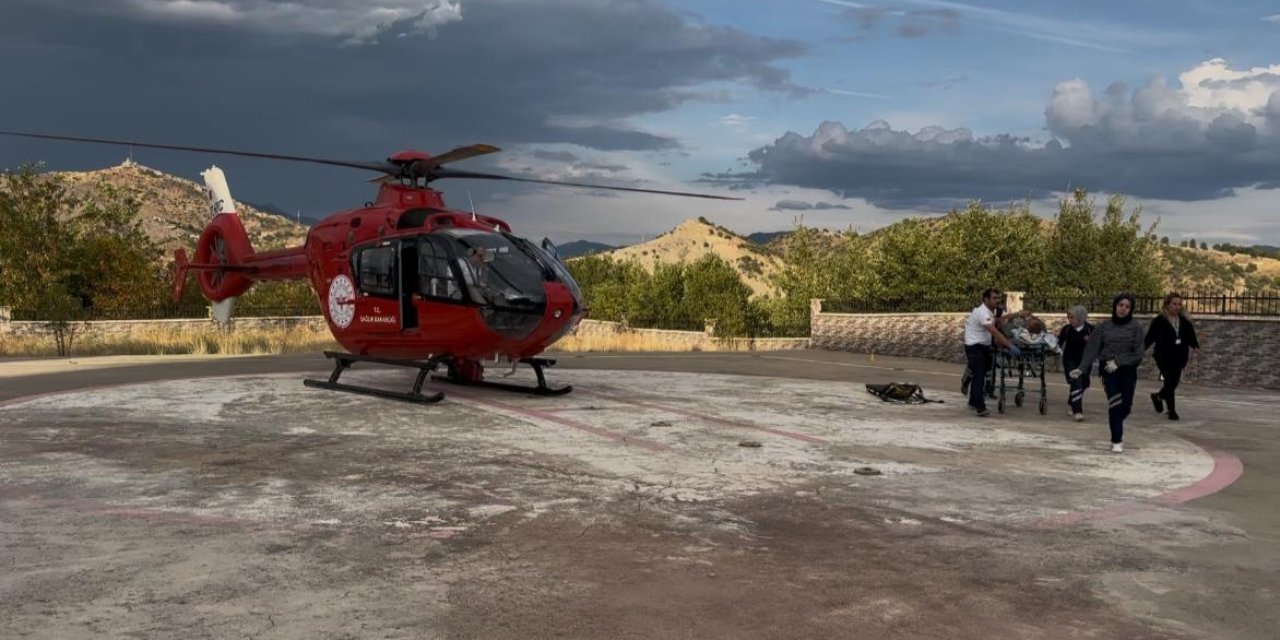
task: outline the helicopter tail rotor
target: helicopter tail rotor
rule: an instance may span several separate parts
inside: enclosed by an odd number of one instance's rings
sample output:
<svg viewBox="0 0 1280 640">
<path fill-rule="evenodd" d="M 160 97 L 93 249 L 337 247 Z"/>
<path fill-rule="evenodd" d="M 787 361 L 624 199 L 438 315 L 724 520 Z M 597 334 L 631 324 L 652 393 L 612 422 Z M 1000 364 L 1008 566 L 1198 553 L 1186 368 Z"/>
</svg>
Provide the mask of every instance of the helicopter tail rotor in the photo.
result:
<svg viewBox="0 0 1280 640">
<path fill-rule="evenodd" d="M 184 289 L 188 271 L 195 270 L 200 288 L 205 297 L 214 303 L 214 316 L 220 323 L 228 321 L 236 299 L 253 285 L 253 281 L 248 274 L 252 269 L 246 263 L 255 255 L 249 237 L 240 220 L 224 174 L 220 168 L 214 166 L 202 172 L 212 219 L 203 231 L 196 245 L 194 261 L 188 260 L 184 249 L 175 252 L 175 273 L 174 300 L 180 299 Z"/>
</svg>

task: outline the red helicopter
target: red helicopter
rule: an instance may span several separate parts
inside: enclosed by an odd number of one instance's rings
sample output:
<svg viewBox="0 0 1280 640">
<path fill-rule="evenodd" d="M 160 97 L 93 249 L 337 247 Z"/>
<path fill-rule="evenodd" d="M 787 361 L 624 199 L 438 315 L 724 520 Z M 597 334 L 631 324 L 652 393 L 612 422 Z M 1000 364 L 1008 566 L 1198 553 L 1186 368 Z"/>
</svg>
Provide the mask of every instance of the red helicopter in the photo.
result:
<svg viewBox="0 0 1280 640">
<path fill-rule="evenodd" d="M 324 352 L 336 365 L 328 380 L 304 379 L 308 386 L 421 403 L 439 402 L 444 393 L 423 394 L 425 378 L 442 365 L 448 374 L 434 378 L 448 382 L 547 395 L 569 393 L 571 386 L 550 387 L 543 372 L 556 361 L 536 357 L 575 327 L 586 313 L 580 289 L 547 238 L 538 245 L 513 234 L 510 225 L 498 218 L 447 208 L 440 192 L 427 185 L 441 178 L 489 179 L 727 200 L 739 198 L 705 194 L 542 180 L 451 169 L 443 165 L 500 150 L 484 143 L 461 147 L 436 156 L 413 150 L 400 151 L 380 162 L 347 161 L 255 152 L 30 133 L 0 131 L 0 135 L 208 153 L 334 165 L 382 173 L 376 199 L 358 208 L 332 214 L 310 228 L 304 246 L 256 252 L 238 216 L 224 174 L 216 165 L 202 173 L 213 216 L 199 238 L 191 260 L 181 248 L 175 254 L 175 300 L 181 297 L 189 271 L 194 271 L 203 295 L 213 303 L 216 320 L 229 321 L 236 299 L 259 281 L 309 279 L 334 337 L 348 352 Z M 356 361 L 417 369 L 411 392 L 397 392 L 339 382 L 340 375 Z M 529 365 L 537 376 L 536 388 L 485 380 L 484 361 L 506 361 L 514 372 L 519 362 Z"/>
</svg>

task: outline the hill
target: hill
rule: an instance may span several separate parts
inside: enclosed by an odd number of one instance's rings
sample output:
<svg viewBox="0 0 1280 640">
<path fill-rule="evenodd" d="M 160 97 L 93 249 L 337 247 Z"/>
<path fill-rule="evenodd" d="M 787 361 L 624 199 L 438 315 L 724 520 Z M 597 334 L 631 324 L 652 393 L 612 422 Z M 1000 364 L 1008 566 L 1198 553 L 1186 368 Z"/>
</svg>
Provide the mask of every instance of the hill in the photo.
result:
<svg viewBox="0 0 1280 640">
<path fill-rule="evenodd" d="M 1166 267 L 1166 283 L 1169 289 L 1206 295 L 1229 293 L 1257 292 L 1268 289 L 1280 289 L 1280 260 L 1272 258 L 1230 253 L 1213 249 L 1195 249 L 1163 245 L 1161 255 Z"/>
<path fill-rule="evenodd" d="M 783 267 L 788 243 L 795 237 L 792 231 L 753 234 L 745 238 L 704 219 L 685 220 L 673 229 L 647 242 L 611 251 L 605 254 L 616 259 L 634 259 L 650 270 L 655 262 L 691 262 L 709 253 L 717 255 L 733 266 L 752 289 L 753 297 L 778 294 L 769 278 Z M 1157 254 L 1163 276 L 1163 289 L 1209 295 L 1280 290 L 1280 259 L 1207 249 L 1197 249 L 1160 245 Z M 822 254 L 831 255 L 845 247 L 851 237 L 848 233 L 810 228 L 809 240 L 816 243 Z M 903 221 L 870 232 L 862 236 L 867 242 L 864 247 L 872 249 L 898 226 L 909 222 Z M 951 223 L 946 216 L 916 219 L 914 223 L 935 229 Z M 1055 228 L 1052 220 L 1038 220 L 1039 233 L 1048 234 Z M 750 236 L 768 241 L 763 245 L 751 241 Z"/>
<path fill-rule="evenodd" d="M 243 202 L 243 204 L 263 212 L 279 216 L 287 220 L 293 221 L 299 224 L 307 226 L 313 226 L 322 220 L 324 216 L 314 216 L 303 214 L 296 212 L 290 212 L 279 206 L 272 203 Z"/>
<path fill-rule="evenodd" d="M 592 254 L 608 252 L 618 248 L 610 245 L 586 240 L 578 240 L 566 243 L 557 247 L 559 256 L 563 259 L 567 259 L 579 257 Z"/>
<path fill-rule="evenodd" d="M 774 289 L 768 279 L 782 268 L 783 263 L 774 253 L 725 228 L 713 224 L 703 218 L 685 220 L 671 230 L 643 243 L 609 251 L 604 255 L 620 260 L 635 260 L 651 271 L 655 263 L 691 263 L 708 254 L 717 255 L 735 269 L 752 291 L 753 297 L 774 294 Z"/>
<path fill-rule="evenodd" d="M 139 212 L 143 228 L 149 237 L 165 249 L 166 256 L 181 247 L 192 248 L 209 218 L 208 204 L 200 184 L 126 160 L 123 164 L 94 171 L 56 173 L 66 180 L 69 190 L 78 194 L 88 193 L 99 183 L 106 183 L 137 199 L 140 205 Z M 238 212 L 255 249 L 261 250 L 303 244 L 308 229 L 285 217 L 265 212 L 244 202 L 237 201 Z"/>
</svg>

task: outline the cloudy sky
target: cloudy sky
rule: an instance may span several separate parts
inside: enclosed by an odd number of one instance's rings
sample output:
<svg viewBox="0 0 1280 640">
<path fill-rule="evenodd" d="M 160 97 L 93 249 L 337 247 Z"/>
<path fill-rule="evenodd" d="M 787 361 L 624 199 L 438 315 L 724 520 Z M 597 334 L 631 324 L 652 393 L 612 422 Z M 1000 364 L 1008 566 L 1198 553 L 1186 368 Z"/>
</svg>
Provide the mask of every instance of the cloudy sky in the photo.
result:
<svg viewBox="0 0 1280 640">
<path fill-rule="evenodd" d="M 437 181 L 451 205 L 504 217 L 528 236 L 630 243 L 700 214 L 742 233 L 789 228 L 799 216 L 808 224 L 866 230 L 912 215 L 939 213 L 975 197 L 995 204 L 1030 198 L 1042 213 L 1069 187 L 1127 194 L 1172 239 L 1280 244 L 1280 14 L 1280 0 L 1073 0 L 901 0 L 881 2 L 826 0 L 2 0 L 0 15 L 0 129 L 118 138 L 372 161 L 406 147 L 433 152 L 482 141 L 505 150 L 453 166 L 521 176 L 733 194 L 745 201 L 723 202 L 462 180 Z M 137 161 L 190 178 L 214 161 L 226 170 L 236 197 L 318 216 L 370 200 L 374 189 L 359 170 L 138 150 Z M 125 149 L 0 137 L 0 167 L 41 160 L 51 169 L 89 169 L 118 163 Z"/>
</svg>

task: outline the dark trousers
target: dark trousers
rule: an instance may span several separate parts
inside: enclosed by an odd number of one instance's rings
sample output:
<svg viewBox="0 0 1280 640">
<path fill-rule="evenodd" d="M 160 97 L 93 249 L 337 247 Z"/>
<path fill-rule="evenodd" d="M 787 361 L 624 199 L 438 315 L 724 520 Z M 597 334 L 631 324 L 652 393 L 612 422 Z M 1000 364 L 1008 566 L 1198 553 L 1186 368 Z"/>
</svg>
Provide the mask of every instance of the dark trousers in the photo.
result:
<svg viewBox="0 0 1280 640">
<path fill-rule="evenodd" d="M 1167 407 L 1167 411 L 1176 415 L 1176 408 L 1175 391 L 1180 382 L 1183 371 L 1183 367 L 1172 363 L 1167 363 L 1163 364 L 1157 363 L 1161 374 L 1163 378 L 1163 385 L 1158 394 L 1164 401 Z"/>
<path fill-rule="evenodd" d="M 1123 441 L 1124 420 L 1130 414 L 1137 382 L 1137 366 L 1121 366 L 1113 373 L 1103 373 L 1102 378 L 1108 402 L 1108 415 L 1112 443 L 1119 443 Z"/>
<path fill-rule="evenodd" d="M 987 381 L 987 373 L 991 357 L 991 347 L 987 345 L 965 345 L 965 352 L 968 366 L 971 376 L 969 387 L 969 405 L 979 410 L 986 409 L 984 387 Z"/>
<path fill-rule="evenodd" d="M 1073 380 L 1069 374 L 1079 363 L 1072 364 L 1064 363 L 1063 368 L 1066 380 L 1070 387 L 1068 401 L 1070 407 L 1073 413 L 1083 413 L 1083 399 L 1084 393 L 1090 386 L 1090 377 L 1089 372 L 1085 371 L 1079 378 Z"/>
</svg>

